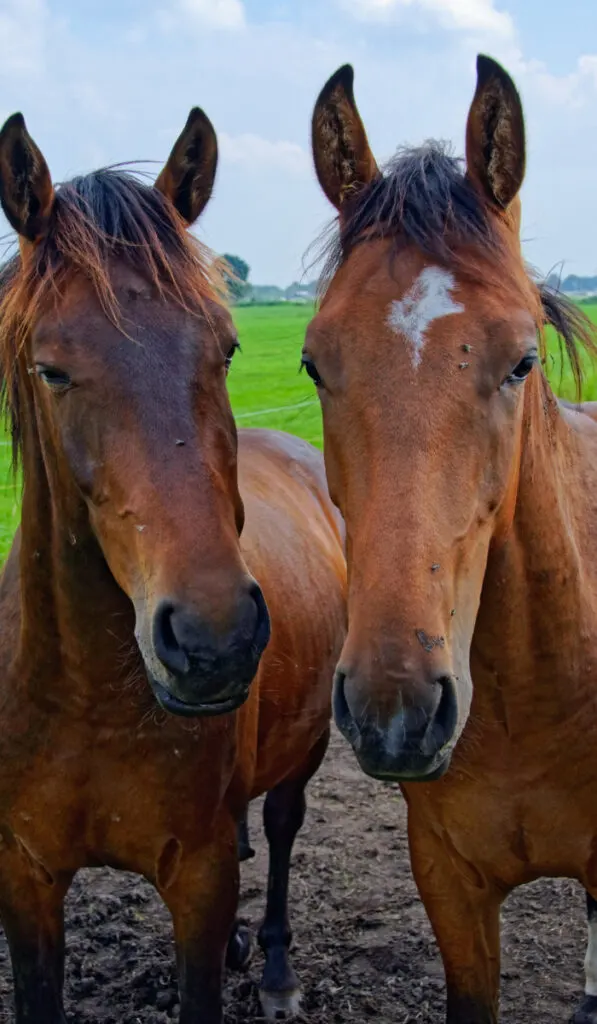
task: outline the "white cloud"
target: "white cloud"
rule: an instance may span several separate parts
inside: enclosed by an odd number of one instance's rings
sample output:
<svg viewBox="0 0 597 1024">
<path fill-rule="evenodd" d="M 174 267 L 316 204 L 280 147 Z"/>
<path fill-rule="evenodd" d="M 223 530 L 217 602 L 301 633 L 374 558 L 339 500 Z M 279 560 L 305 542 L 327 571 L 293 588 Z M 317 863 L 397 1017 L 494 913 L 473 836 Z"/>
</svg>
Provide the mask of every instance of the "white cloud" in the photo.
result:
<svg viewBox="0 0 597 1024">
<path fill-rule="evenodd" d="M 584 55 L 579 58 L 578 62 L 578 66 L 580 73 L 587 76 L 593 80 L 593 84 L 597 87 L 597 55 Z"/>
<path fill-rule="evenodd" d="M 429 16 L 442 27 L 502 39 L 512 38 L 515 34 L 514 24 L 510 14 L 496 10 L 493 0 L 339 0 L 341 6 L 361 20 L 388 20 L 408 9 L 416 14 L 423 14 Z"/>
<path fill-rule="evenodd" d="M 48 15 L 45 0 L 0 0 L 0 36 L 2 51 L 2 59 L 0 63 L 0 73 L 5 75 L 16 74 L 40 74 L 43 69 L 43 54 L 45 38 L 45 31 Z"/>
<path fill-rule="evenodd" d="M 223 161 L 233 164 L 242 165 L 247 169 L 277 169 L 293 175 L 303 176 L 311 174 L 311 158 L 300 145 L 286 140 L 272 141 L 256 134 L 246 133 L 234 136 L 221 131 L 218 135 L 219 148 Z"/>
<path fill-rule="evenodd" d="M 573 70 L 563 75 L 553 75 L 543 62 L 527 58 L 523 53 L 513 17 L 507 10 L 498 10 L 493 0 L 335 0 L 341 7 L 363 22 L 395 21 L 400 17 L 407 17 L 423 23 L 428 27 L 457 32 L 462 35 L 461 46 L 470 54 L 472 66 L 473 56 L 480 47 L 486 48 L 513 74 L 525 91 L 529 89 L 546 103 L 567 107 L 578 107 L 595 100 L 593 95 L 597 85 L 597 55 L 580 56 Z"/>
<path fill-rule="evenodd" d="M 545 55 L 539 42 L 524 42 L 517 32 L 518 7 L 513 0 L 313 0 L 309 3 L 285 0 L 286 17 L 280 17 L 278 0 L 250 4 L 236 0 L 147 0 L 141 21 L 128 14 L 137 4 L 122 2 L 117 15 L 111 2 L 97 32 L 95 19 L 80 18 L 81 0 L 0 0 L 0 121 L 20 108 L 57 181 L 104 164 L 135 158 L 166 158 L 192 104 L 198 103 L 212 119 L 220 140 L 221 159 L 215 194 L 198 229 L 217 251 L 239 252 L 251 264 L 253 281 L 286 284 L 297 274 L 301 255 L 333 212 L 316 184 L 309 153 L 309 126 L 314 99 L 328 76 L 347 59 L 355 66 L 357 99 L 377 158 L 387 159 L 399 143 L 418 144 L 426 137 L 449 138 L 461 152 L 466 115 L 475 84 L 475 54 L 480 50 L 494 55 L 513 74 L 523 98 L 528 132 L 528 176 L 523 197 L 528 258 L 545 270 L 565 257 L 568 271 L 593 272 L 596 249 L 586 221 L 597 168 L 597 53 L 587 50 L 587 34 L 581 23 L 569 18 L 574 57 L 565 65 L 533 59 Z M 553 35 L 562 29 L 548 4 L 544 15 Z"/>
<path fill-rule="evenodd" d="M 575 68 L 567 75 L 553 75 L 543 63 L 535 60 L 526 61 L 520 56 L 518 60 L 511 62 L 510 68 L 520 77 L 524 92 L 535 94 L 541 99 L 544 105 L 564 107 L 575 109 L 589 106 L 594 107 L 597 102 L 597 55 L 583 55 L 578 58 Z"/>
<path fill-rule="evenodd" d="M 178 0 L 178 6 L 182 14 L 187 16 L 196 23 L 216 28 L 231 29 L 239 29 L 245 25 L 245 12 L 242 0 Z"/>
<path fill-rule="evenodd" d="M 523 52 L 514 19 L 507 11 L 497 9 L 493 0 L 336 0 L 337 4 L 358 19 L 367 22 L 394 22 L 401 17 L 409 17 L 417 23 L 423 22 L 429 29 L 438 28 L 459 33 L 460 37 L 453 53 L 453 68 L 455 72 L 465 53 L 474 75 L 474 57 L 481 47 L 501 62 L 518 82 L 524 93 L 535 95 L 542 100 L 544 105 L 551 104 L 561 107 L 575 108 L 595 104 L 597 87 L 597 55 L 586 54 L 579 57 L 573 69 L 568 74 L 554 75 L 543 62 L 526 56 Z"/>
</svg>

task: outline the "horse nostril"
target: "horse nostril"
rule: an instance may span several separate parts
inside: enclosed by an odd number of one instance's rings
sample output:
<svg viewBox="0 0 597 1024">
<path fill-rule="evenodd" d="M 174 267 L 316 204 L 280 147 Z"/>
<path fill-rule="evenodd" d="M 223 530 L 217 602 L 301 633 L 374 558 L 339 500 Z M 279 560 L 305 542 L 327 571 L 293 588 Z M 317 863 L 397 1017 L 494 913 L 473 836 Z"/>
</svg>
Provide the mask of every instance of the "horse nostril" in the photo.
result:
<svg viewBox="0 0 597 1024">
<path fill-rule="evenodd" d="M 353 717 L 346 695 L 346 686 L 347 676 L 342 670 L 337 669 L 334 678 L 332 702 L 332 707 L 334 719 L 339 730 L 344 736 L 353 746 L 357 746 L 360 742 L 360 736 L 359 729 Z"/>
<path fill-rule="evenodd" d="M 175 607 L 171 601 L 161 601 L 154 615 L 153 632 L 154 647 L 158 657 L 168 670 L 177 675 L 183 675 L 189 672 L 190 666 L 186 651 L 177 638 L 173 622 Z"/>
<path fill-rule="evenodd" d="M 157 605 L 152 624 L 153 645 L 156 656 L 168 671 L 179 679 L 201 676 L 204 682 L 210 677 L 238 677 L 237 682 L 250 671 L 251 679 L 255 672 L 255 659 L 260 657 L 270 637 L 270 622 L 268 610 L 261 589 L 255 581 L 249 580 L 237 594 L 232 622 L 226 631 L 214 630 L 212 622 L 206 621 L 192 608 L 169 599 L 164 599 Z"/>
<path fill-rule="evenodd" d="M 249 589 L 249 593 L 256 607 L 256 612 L 255 627 L 253 637 L 253 642 L 256 648 L 263 650 L 269 641 L 271 629 L 269 611 L 262 590 L 257 582 L 253 580 L 250 585 Z"/>
<path fill-rule="evenodd" d="M 422 744 L 422 749 L 426 752 L 433 754 L 442 748 L 452 737 L 457 727 L 458 721 L 458 701 L 455 680 L 453 676 L 447 674 L 436 679 L 435 685 L 441 688 L 440 698 L 431 720 L 430 726 Z"/>
</svg>

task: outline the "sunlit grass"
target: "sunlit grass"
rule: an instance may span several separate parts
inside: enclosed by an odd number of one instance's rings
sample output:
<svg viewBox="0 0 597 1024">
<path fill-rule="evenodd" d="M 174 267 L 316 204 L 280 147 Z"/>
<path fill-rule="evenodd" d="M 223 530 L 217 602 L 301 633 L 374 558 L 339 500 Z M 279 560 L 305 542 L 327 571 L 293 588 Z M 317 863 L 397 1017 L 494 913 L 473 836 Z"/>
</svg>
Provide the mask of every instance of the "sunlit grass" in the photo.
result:
<svg viewBox="0 0 597 1024">
<path fill-rule="evenodd" d="M 240 307 L 234 311 L 242 350 L 235 358 L 229 377 L 229 388 L 234 410 L 240 426 L 258 426 L 281 429 L 297 434 L 321 448 L 322 442 L 320 410 L 313 385 L 305 373 L 299 374 L 300 354 L 306 327 L 313 313 L 312 307 L 289 305 Z M 11 450 L 7 440 L 0 442 L 0 559 L 5 556 L 19 519 L 20 489 L 12 483 L 9 467 Z M 548 334 L 551 357 L 548 361 L 547 371 L 555 391 L 566 398 L 575 399 L 574 383 L 569 367 L 561 369 L 558 348 L 554 334 Z M 597 365 L 585 362 L 585 383 L 583 396 L 585 400 L 597 399 Z M 582 307 L 597 324 L 597 304 Z"/>
</svg>

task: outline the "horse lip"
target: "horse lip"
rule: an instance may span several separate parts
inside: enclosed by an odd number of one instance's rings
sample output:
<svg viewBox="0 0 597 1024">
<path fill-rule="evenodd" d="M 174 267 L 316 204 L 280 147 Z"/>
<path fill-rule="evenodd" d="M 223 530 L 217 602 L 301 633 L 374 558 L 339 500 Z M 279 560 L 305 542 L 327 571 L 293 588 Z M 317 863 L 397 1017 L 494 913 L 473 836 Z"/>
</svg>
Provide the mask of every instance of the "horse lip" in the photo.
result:
<svg viewBox="0 0 597 1024">
<path fill-rule="evenodd" d="M 419 783 L 430 783 L 441 779 L 447 772 L 451 765 L 452 751 L 436 756 L 428 769 L 422 772 L 419 770 L 406 768 L 399 771 L 393 770 L 391 766 L 377 769 L 368 765 L 362 761 L 356 748 L 355 753 L 360 766 L 364 773 L 378 781 L 393 782 L 414 784 Z"/>
<path fill-rule="evenodd" d="M 155 679 L 151 677 L 151 685 L 158 704 L 165 711 L 173 716 L 184 717 L 208 717 L 231 713 L 239 708 L 247 699 L 249 692 L 248 687 L 234 696 L 222 701 L 214 701 L 191 703 L 181 700 L 173 695 Z"/>
</svg>

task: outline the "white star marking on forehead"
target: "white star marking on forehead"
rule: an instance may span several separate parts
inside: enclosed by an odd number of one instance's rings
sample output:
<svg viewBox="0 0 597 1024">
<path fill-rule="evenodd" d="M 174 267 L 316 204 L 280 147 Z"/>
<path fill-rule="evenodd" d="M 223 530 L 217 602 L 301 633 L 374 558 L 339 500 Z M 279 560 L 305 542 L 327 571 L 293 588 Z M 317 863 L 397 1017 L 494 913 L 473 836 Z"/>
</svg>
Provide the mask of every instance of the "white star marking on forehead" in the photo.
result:
<svg viewBox="0 0 597 1024">
<path fill-rule="evenodd" d="M 452 299 L 451 293 L 456 283 L 452 273 L 436 266 L 431 266 L 424 269 L 401 300 L 395 300 L 391 302 L 388 315 L 388 324 L 393 331 L 406 337 L 412 348 L 411 358 L 415 371 L 421 363 L 422 353 L 426 340 L 425 333 L 428 327 L 434 320 L 450 315 L 463 312 L 465 307 Z"/>
</svg>

